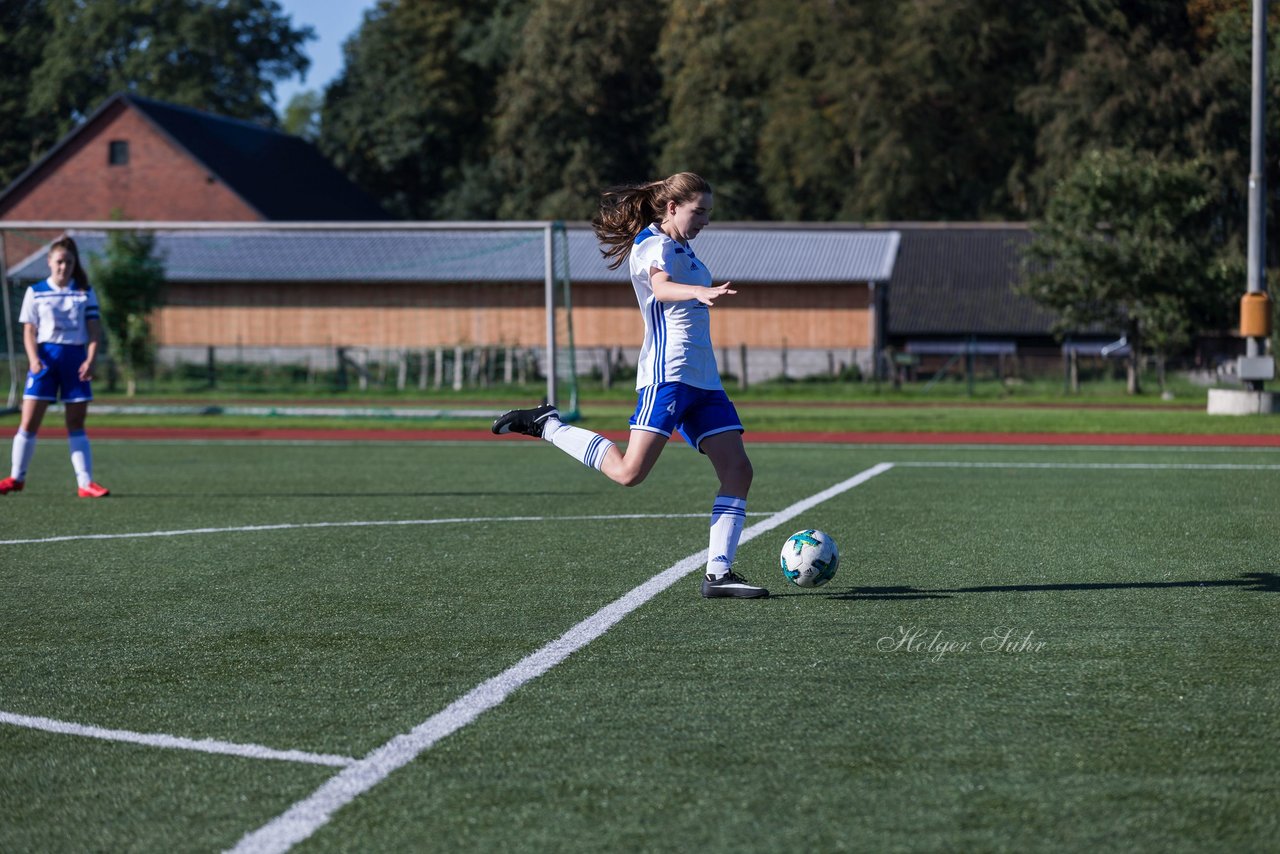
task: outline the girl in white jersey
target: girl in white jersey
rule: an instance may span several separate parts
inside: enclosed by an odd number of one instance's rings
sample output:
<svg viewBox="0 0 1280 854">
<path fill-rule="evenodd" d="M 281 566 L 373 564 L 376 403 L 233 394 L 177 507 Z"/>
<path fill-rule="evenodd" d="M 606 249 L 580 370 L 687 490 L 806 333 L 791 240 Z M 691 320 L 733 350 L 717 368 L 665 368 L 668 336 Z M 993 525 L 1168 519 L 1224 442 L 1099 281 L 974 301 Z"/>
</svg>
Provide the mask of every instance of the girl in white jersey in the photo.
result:
<svg viewBox="0 0 1280 854">
<path fill-rule="evenodd" d="M 91 381 L 101 332 L 98 303 L 81 263 L 74 239 L 64 237 L 52 242 L 48 256 L 50 278 L 27 289 L 19 316 L 24 330 L 24 344 L 29 364 L 19 429 L 13 441 L 11 475 L 0 481 L 0 495 L 22 491 L 35 448 L 37 435 L 49 403 L 62 399 L 72 465 L 77 479 L 79 497 L 96 498 L 106 497 L 110 491 L 93 481 L 90 445 L 85 429 L 88 402 L 92 400 Z"/>
<path fill-rule="evenodd" d="M 595 432 L 562 423 L 553 405 L 504 413 L 492 425 L 493 434 L 518 433 L 540 437 L 624 486 L 634 486 L 645 480 L 674 431 L 709 458 L 720 482 L 711 510 L 709 556 L 701 591 L 708 598 L 766 598 L 768 590 L 748 583 L 731 568 L 745 521 L 745 506 L 754 473 L 742 441 L 743 426 L 721 383 L 710 338 L 710 310 L 719 298 L 737 293 L 728 282 L 717 286 L 689 244 L 708 223 L 713 201 L 711 186 L 696 174 L 685 172 L 651 183 L 606 190 L 593 227 L 612 270 L 628 261 L 631 281 L 646 326 L 638 365 L 638 399 L 625 452 Z"/>
</svg>

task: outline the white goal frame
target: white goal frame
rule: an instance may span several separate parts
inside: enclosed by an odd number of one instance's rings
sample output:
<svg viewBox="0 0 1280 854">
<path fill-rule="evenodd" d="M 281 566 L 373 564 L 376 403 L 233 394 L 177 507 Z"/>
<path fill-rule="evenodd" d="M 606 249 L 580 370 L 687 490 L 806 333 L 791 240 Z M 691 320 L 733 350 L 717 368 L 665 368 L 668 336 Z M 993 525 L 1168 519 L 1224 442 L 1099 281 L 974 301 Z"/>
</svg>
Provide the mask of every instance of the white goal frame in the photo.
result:
<svg viewBox="0 0 1280 854">
<path fill-rule="evenodd" d="M 69 233 L 91 231 L 136 231 L 154 233 L 168 231 L 248 232 L 253 231 L 349 231 L 543 231 L 546 383 L 547 403 L 558 404 L 557 360 L 559 355 L 557 347 L 555 302 L 556 272 L 560 261 L 568 279 L 568 258 L 558 259 L 556 234 L 565 232 L 563 221 L 500 221 L 366 222 L 311 221 L 305 222 L 242 221 L 231 222 L 189 221 L 66 221 L 0 220 L 0 298 L 3 302 L 8 344 L 8 356 L 11 368 L 16 364 L 16 351 L 11 313 L 9 276 L 5 263 L 5 232 L 21 230 Z M 18 381 L 16 371 L 11 369 L 7 405 L 11 409 L 18 405 Z"/>
</svg>

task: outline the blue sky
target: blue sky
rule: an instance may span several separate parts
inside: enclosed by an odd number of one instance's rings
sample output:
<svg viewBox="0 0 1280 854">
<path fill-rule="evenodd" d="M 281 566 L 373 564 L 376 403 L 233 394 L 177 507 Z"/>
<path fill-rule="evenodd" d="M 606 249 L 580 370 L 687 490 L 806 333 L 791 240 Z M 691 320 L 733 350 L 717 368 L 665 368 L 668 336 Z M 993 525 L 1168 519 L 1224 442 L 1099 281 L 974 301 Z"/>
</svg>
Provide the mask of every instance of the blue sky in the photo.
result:
<svg viewBox="0 0 1280 854">
<path fill-rule="evenodd" d="M 281 112 L 295 93 L 307 90 L 322 91 L 342 70 L 342 44 L 359 28 L 364 11 L 376 5 L 375 0 L 278 0 L 285 14 L 289 15 L 294 29 L 309 24 L 315 31 L 317 38 L 306 43 L 305 50 L 312 62 L 304 83 L 296 77 L 276 84 L 277 106 Z"/>
</svg>

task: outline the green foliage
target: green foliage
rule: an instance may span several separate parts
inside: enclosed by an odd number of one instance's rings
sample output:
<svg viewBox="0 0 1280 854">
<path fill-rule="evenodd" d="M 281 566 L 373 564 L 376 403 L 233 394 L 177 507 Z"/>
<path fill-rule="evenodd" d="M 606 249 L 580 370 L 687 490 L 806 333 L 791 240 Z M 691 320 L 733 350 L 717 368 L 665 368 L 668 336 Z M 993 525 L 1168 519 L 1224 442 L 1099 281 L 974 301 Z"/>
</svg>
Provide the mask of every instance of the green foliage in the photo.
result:
<svg viewBox="0 0 1280 854">
<path fill-rule="evenodd" d="M 1192 317 L 1205 325 L 1215 319 L 1196 312 L 1210 306 L 1230 304 L 1229 285 L 1236 266 L 1215 239 L 1212 181 L 1200 161 L 1163 161 L 1152 155 L 1115 150 L 1089 152 L 1055 189 L 1045 218 L 1026 252 L 1030 265 L 1024 291 L 1059 314 L 1059 332 L 1099 327 L 1123 331 L 1135 353 L 1149 344 L 1161 358 L 1188 341 Z"/>
<path fill-rule="evenodd" d="M 522 0 L 421 4 L 383 0 L 348 46 L 348 73 L 328 92 L 323 140 L 327 151 L 390 208 L 414 217 L 588 217 L 600 186 L 694 169 L 717 187 L 717 215 L 723 218 L 797 221 L 1034 219 L 1043 216 L 1050 194 L 1089 148 L 1123 148 L 1181 159 L 1199 158 L 1211 172 L 1220 239 L 1238 242 L 1243 220 L 1241 141 L 1249 113 L 1249 24 L 1245 0 L 1195 0 L 1187 5 L 1147 0 L 1073 0 L 1048 6 L 1035 0 L 891 2 L 722 0 L 660 5 L 643 14 L 621 14 L 597 0 Z M 466 81 L 466 94 L 455 93 L 456 78 Z M 1280 129 L 1280 111 L 1272 111 L 1271 126 Z"/>
<path fill-rule="evenodd" d="M 619 14 L 615 4 L 604 0 L 543 0 L 533 5 L 510 66 L 499 83 L 493 125 L 493 170 L 504 192 L 498 215 L 510 219 L 553 218 L 589 219 L 598 206 L 599 190 L 606 185 L 650 179 L 650 135 L 664 117 L 658 91 L 655 55 L 662 18 L 654 14 Z"/>
<path fill-rule="evenodd" d="M 758 3 L 733 0 L 707 0 L 699 3 L 673 5 L 657 47 L 658 69 L 662 82 L 662 95 L 668 105 L 668 119 L 652 133 L 656 159 L 654 176 L 695 170 L 709 177 L 715 190 L 716 217 L 732 220 L 763 219 L 768 209 L 759 173 L 758 155 L 768 81 L 758 53 L 751 48 L 743 26 L 756 14 Z"/>
<path fill-rule="evenodd" d="M 320 131 L 320 113 L 322 106 L 322 96 L 317 90 L 307 90 L 295 94 L 290 100 L 286 107 L 281 120 L 281 129 L 286 133 L 301 137 L 313 142 L 318 138 Z"/>
<path fill-rule="evenodd" d="M 0 4 L 0 189 L 8 185 L 39 156 L 38 140 L 52 139 L 56 131 L 56 120 L 50 114 L 28 115 L 27 104 L 30 71 L 39 61 L 50 25 L 45 3 L 40 0 L 7 0 Z"/>
<path fill-rule="evenodd" d="M 161 304 L 165 276 L 163 262 L 155 254 L 155 237 L 151 234 L 112 230 L 108 235 L 105 257 L 89 260 L 90 276 L 100 302 L 110 353 L 124 375 L 131 396 L 135 392 L 138 372 L 154 362 L 154 348 L 149 320 L 150 313 Z"/>
<path fill-rule="evenodd" d="M 41 63 L 32 70 L 28 115 L 50 112 L 59 117 L 59 132 L 64 132 L 110 94 L 124 89 L 238 118 L 274 122 L 274 82 L 305 71 L 310 63 L 301 48 L 313 35 L 309 26 L 293 31 L 277 0 L 230 0 L 218 3 L 184 0 L 48 0 L 52 25 Z"/>
<path fill-rule="evenodd" d="M 277 0 L 8 0 L 0 5 L 0 187 L 7 184 L 109 96 L 122 90 L 274 126 L 274 83 L 305 71 L 309 65 L 302 46 L 315 36 L 309 26 L 294 30 Z"/>
<path fill-rule="evenodd" d="M 1026 218 L 1027 207 L 1022 185 L 1034 126 L 1011 108 L 1022 88 L 1037 80 L 1039 63 L 1051 44 L 1061 16 L 1069 19 L 1071 9 L 1049 11 L 1035 1 L 955 3 L 934 0 L 921 3 L 896 3 L 877 20 L 877 43 L 869 54 L 859 54 L 841 88 L 857 101 L 844 132 L 858 153 L 841 213 L 847 219 L 953 219 Z"/>
<path fill-rule="evenodd" d="M 521 14 L 517 4 L 502 0 L 449 0 L 437 3 L 400 3 L 381 0 L 366 16 L 360 31 L 344 45 L 345 65 L 342 75 L 326 90 L 321 116 L 320 147 L 337 165 L 397 215 L 416 218 L 456 218 L 461 211 L 448 199 L 453 193 L 469 200 L 476 218 L 492 216 L 490 193 L 474 185 L 480 177 L 474 166 L 485 162 L 485 148 L 477 143 L 485 136 L 485 123 L 494 106 L 494 87 L 499 69 L 506 64 L 507 41 L 514 37 Z"/>
<path fill-rule="evenodd" d="M 637 14 L 596 0 L 379 0 L 346 46 L 344 74 L 324 92 L 317 132 L 315 103 L 300 102 L 284 112 L 288 129 L 311 137 L 352 178 L 398 215 L 428 219 L 585 218 L 602 186 L 694 169 L 713 181 L 720 218 L 799 221 L 1036 219 L 1044 215 L 1052 190 L 1089 148 L 1123 148 L 1167 158 L 1200 159 L 1210 172 L 1220 240 L 1242 244 L 1244 145 L 1249 113 L 1250 26 L 1247 0 L 1075 0 L 1047 5 L 1034 0 L 888 0 L 878 3 L 821 0 L 660 3 Z M 12 177 L 110 92 L 121 88 L 273 124 L 272 82 L 305 70 L 308 28 L 293 29 L 275 0 L 122 0 L 16 0 L 0 8 L 0 65 L 0 179 Z M 1270 110 L 1269 142 L 1280 145 L 1280 111 Z M 1280 61 L 1271 61 L 1270 91 L 1280 93 Z"/>
</svg>

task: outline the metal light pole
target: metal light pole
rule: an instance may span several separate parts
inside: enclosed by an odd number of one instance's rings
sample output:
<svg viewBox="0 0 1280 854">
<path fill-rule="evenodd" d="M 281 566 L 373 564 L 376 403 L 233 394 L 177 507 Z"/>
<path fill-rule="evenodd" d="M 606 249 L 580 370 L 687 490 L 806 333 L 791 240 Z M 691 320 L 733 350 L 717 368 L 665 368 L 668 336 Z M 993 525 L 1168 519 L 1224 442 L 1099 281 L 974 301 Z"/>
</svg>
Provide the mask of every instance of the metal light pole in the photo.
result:
<svg viewBox="0 0 1280 854">
<path fill-rule="evenodd" d="M 1271 305 L 1267 290 L 1265 275 L 1266 266 L 1265 239 L 1266 228 L 1265 127 L 1266 61 L 1268 0 L 1253 0 L 1251 161 L 1248 189 L 1248 250 L 1247 291 L 1241 302 L 1241 334 L 1246 340 L 1246 353 L 1238 360 L 1238 375 L 1250 391 L 1261 391 L 1264 382 L 1275 378 L 1274 356 L 1265 355 L 1266 342 L 1271 332 Z"/>
</svg>

